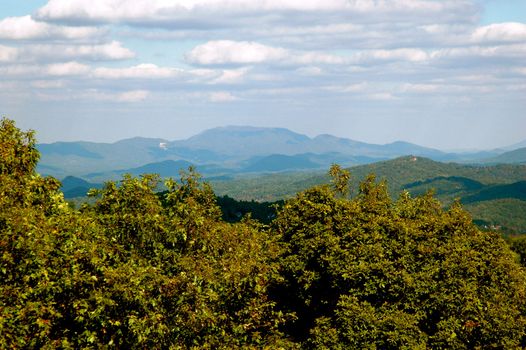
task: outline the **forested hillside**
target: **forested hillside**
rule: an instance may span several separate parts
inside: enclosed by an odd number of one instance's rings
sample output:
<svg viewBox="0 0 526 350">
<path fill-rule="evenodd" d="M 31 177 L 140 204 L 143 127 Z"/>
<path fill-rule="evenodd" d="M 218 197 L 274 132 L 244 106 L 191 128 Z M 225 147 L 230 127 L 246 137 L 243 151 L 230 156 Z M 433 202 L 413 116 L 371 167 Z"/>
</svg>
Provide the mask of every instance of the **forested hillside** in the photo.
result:
<svg viewBox="0 0 526 350">
<path fill-rule="evenodd" d="M 19 131 L 11 120 L 1 120 L 0 131 L 0 348 L 246 349 L 401 349 L 449 348 L 460 349 L 492 348 L 511 349 L 526 346 L 526 275 L 526 240 L 520 236 L 507 243 L 498 233 L 480 231 L 458 202 L 445 209 L 431 194 L 415 197 L 406 192 L 393 201 L 385 183 L 368 176 L 356 186 L 347 171 L 335 165 L 330 169 L 327 182 L 303 190 L 286 201 L 268 226 L 247 217 L 234 225 L 223 220 L 212 188 L 190 169 L 177 180 L 167 179 L 163 195 L 156 192 L 160 179 L 158 175 L 128 176 L 89 192 L 93 202 L 75 210 L 65 202 L 57 179 L 39 176 L 35 171 L 39 156 L 32 133 Z"/>
<path fill-rule="evenodd" d="M 486 163 L 495 163 L 526 164 L 526 147 L 522 147 L 499 155 L 485 160 Z"/>
<path fill-rule="evenodd" d="M 397 159 L 348 168 L 351 174 L 351 194 L 357 195 L 360 183 L 370 174 L 375 173 L 378 179 L 386 181 L 389 185 L 389 193 L 394 200 L 406 189 L 413 195 L 422 195 L 431 190 L 445 206 L 456 200 L 460 200 L 481 226 L 498 227 L 508 233 L 525 233 L 524 213 L 521 209 L 526 205 L 526 191 L 525 187 L 526 165 L 506 164 L 487 166 L 436 162 L 426 158 L 411 156 L 406 156 Z M 283 173 L 260 176 L 251 176 L 237 177 L 232 180 L 211 181 L 215 191 L 221 195 L 227 195 L 240 200 L 272 201 L 292 197 L 298 192 L 329 181 L 329 177 L 322 173 Z"/>
</svg>

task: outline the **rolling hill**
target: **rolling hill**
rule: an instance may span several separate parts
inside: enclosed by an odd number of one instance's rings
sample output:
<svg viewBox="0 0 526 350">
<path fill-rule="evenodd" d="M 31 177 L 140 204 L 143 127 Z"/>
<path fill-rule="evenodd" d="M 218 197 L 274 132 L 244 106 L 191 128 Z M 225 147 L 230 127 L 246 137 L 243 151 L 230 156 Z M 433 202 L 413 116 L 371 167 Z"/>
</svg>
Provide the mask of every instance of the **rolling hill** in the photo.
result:
<svg viewBox="0 0 526 350">
<path fill-rule="evenodd" d="M 482 185 L 503 184 L 509 184 L 526 179 L 526 165 L 511 165 L 507 164 L 488 166 L 467 165 L 455 163 L 446 163 L 438 162 L 422 157 L 407 156 L 395 159 L 351 167 L 351 187 L 356 191 L 360 182 L 368 175 L 374 173 L 379 180 L 386 180 L 392 193 L 397 194 L 408 186 L 416 187 L 414 183 L 428 181 L 429 189 L 437 179 L 454 177 L 463 178 L 478 182 Z M 214 183 L 214 187 L 221 194 L 244 200 L 269 200 L 280 199 L 284 196 L 292 196 L 297 192 L 316 184 L 326 183 L 329 179 L 325 173 L 321 171 L 317 174 L 287 173 L 266 176 L 236 177 L 233 181 Z M 422 190 L 425 186 L 421 186 L 415 189 Z M 273 192 L 281 194 L 274 197 Z"/>
<path fill-rule="evenodd" d="M 173 161 L 175 160 L 163 160 L 165 161 L 151 163 L 138 167 L 117 170 L 106 172 L 98 172 L 87 174 L 86 177 L 93 181 L 116 180 L 120 179 L 125 174 L 129 174 L 134 176 L 138 176 L 142 174 L 158 174 L 162 177 L 178 177 L 180 171 L 186 169 L 194 164 L 183 160 Z"/>
<path fill-rule="evenodd" d="M 521 225 L 525 215 L 521 210 L 526 204 L 526 165 L 518 165 L 504 164 L 487 166 L 437 162 L 423 157 L 408 156 L 395 159 L 351 167 L 351 194 L 356 195 L 361 181 L 368 175 L 372 173 L 376 174 L 378 180 L 387 180 L 391 196 L 395 199 L 401 191 L 406 190 L 415 195 L 420 195 L 430 190 L 434 191 L 436 196 L 445 206 L 456 200 L 460 200 L 473 214 L 475 221 L 484 226 L 498 227 L 508 232 L 526 232 L 526 225 Z M 265 157 L 255 157 L 245 164 L 243 170 L 229 175 L 216 175 L 225 173 L 226 169 L 210 167 L 197 168 L 211 184 L 217 195 L 248 201 L 270 202 L 288 198 L 305 189 L 329 181 L 325 170 L 318 170 L 319 163 L 312 161 L 313 154 L 295 156 L 273 155 Z M 191 163 L 184 161 L 166 160 L 145 165 L 140 167 L 124 169 L 110 173 L 93 173 L 89 178 L 91 182 L 69 176 L 63 180 L 63 190 L 66 198 L 83 196 L 89 188 L 101 186 L 95 183 L 101 178 L 117 180 L 126 172 L 136 176 L 145 173 L 157 173 L 164 177 L 173 177 L 177 178 L 181 169 L 186 169 Z"/>
<path fill-rule="evenodd" d="M 487 163 L 491 163 L 496 164 L 500 163 L 515 164 L 526 164 L 526 146 L 515 150 L 506 152 L 494 157 L 486 159 L 482 162 Z"/>
<path fill-rule="evenodd" d="M 100 188 L 103 186 L 100 184 L 92 183 L 87 181 L 83 179 L 72 176 L 68 176 L 61 181 L 61 189 L 66 199 L 74 198 L 79 197 L 84 197 L 90 189 L 95 188 Z"/>
<path fill-rule="evenodd" d="M 479 166 L 437 162 L 425 158 L 411 156 L 365 165 L 351 167 L 351 191 L 353 196 L 357 194 L 359 184 L 368 174 L 375 173 L 378 180 L 386 180 L 392 197 L 396 198 L 401 191 L 406 190 L 413 195 L 420 195 L 430 190 L 434 191 L 436 196 L 445 206 L 459 199 L 473 215 L 475 221 L 484 226 L 498 227 L 507 232 L 526 232 L 526 211 L 521 210 L 526 207 L 526 165 L 509 165 Z M 328 183 L 329 179 L 323 171 L 316 174 L 295 172 L 258 176 L 242 176 L 226 181 L 212 181 L 212 185 L 217 195 L 226 195 L 241 200 L 273 201 L 293 196 L 297 192 L 318 184 Z"/>
</svg>

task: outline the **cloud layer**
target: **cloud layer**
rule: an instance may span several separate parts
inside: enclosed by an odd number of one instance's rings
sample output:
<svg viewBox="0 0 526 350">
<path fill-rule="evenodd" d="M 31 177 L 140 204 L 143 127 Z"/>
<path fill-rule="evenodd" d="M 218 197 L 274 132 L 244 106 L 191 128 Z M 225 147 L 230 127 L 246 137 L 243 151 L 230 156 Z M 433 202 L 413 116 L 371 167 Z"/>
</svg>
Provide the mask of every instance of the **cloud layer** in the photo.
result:
<svg viewBox="0 0 526 350">
<path fill-rule="evenodd" d="M 0 72 L 4 79 L 0 103 L 11 104 L 18 99 L 28 98 L 43 102 L 94 100 L 103 103 L 138 104 L 165 104 L 175 109 L 182 104 L 211 106 L 207 113 L 213 114 L 217 105 L 238 107 L 235 113 L 258 115 L 262 105 L 274 105 L 283 119 L 291 113 L 313 113 L 319 107 L 343 118 L 347 115 L 422 114 L 418 108 L 449 105 L 454 116 L 476 115 L 480 101 L 492 102 L 500 98 L 509 114 L 519 116 L 526 94 L 526 23 L 516 22 L 481 23 L 484 2 L 473 0 L 197 0 L 49 0 L 44 6 L 25 16 L 0 18 Z"/>
</svg>

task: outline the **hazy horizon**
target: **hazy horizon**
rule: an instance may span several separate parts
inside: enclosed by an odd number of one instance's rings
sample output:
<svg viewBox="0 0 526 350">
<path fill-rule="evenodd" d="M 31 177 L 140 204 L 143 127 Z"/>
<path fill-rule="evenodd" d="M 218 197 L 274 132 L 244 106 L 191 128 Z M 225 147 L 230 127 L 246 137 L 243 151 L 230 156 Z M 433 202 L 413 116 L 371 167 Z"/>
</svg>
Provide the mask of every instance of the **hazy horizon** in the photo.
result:
<svg viewBox="0 0 526 350">
<path fill-rule="evenodd" d="M 20 128 L 36 130 L 38 142 L 75 141 L 112 142 L 137 136 L 181 140 L 211 128 L 232 125 L 285 128 L 312 137 L 323 133 L 378 145 L 402 141 L 442 150 L 486 150 L 505 147 L 526 141 L 526 0 L 324 0 L 228 0 L 97 0 L 96 4 L 85 0 L 5 0 L 0 5 L 0 115 L 14 119 Z"/>
<path fill-rule="evenodd" d="M 352 139 L 331 134 L 324 133 L 311 135 L 304 133 L 296 132 L 295 130 L 278 126 L 273 127 L 241 125 L 226 125 L 203 130 L 188 137 L 175 139 L 157 137 L 153 135 L 151 136 L 141 136 L 139 135 L 128 137 L 112 140 L 100 141 L 84 139 L 59 140 L 48 142 L 42 142 L 38 141 L 38 134 L 37 137 L 37 144 L 48 144 L 64 142 L 79 142 L 102 143 L 111 144 L 126 140 L 137 138 L 154 139 L 158 139 L 169 142 L 184 141 L 192 137 L 197 136 L 210 130 L 224 128 L 244 128 L 267 129 L 284 129 L 294 133 L 306 136 L 313 140 L 316 137 L 325 135 L 334 136 L 364 143 L 375 144 L 359 139 Z M 520 143 L 526 143 L 526 139 L 512 144 L 501 145 L 501 147 L 489 148 L 481 148 L 463 149 L 459 148 L 455 149 L 450 149 L 434 148 L 437 150 L 445 152 L 460 153 L 466 152 L 489 151 L 500 149 L 506 149 L 513 148 Z M 395 140 L 387 143 L 375 143 L 378 145 L 386 145 L 398 142 L 410 142 L 405 140 Z M 415 145 L 427 147 L 427 146 L 419 144 Z M 524 147 L 522 144 L 520 148 Z"/>
</svg>

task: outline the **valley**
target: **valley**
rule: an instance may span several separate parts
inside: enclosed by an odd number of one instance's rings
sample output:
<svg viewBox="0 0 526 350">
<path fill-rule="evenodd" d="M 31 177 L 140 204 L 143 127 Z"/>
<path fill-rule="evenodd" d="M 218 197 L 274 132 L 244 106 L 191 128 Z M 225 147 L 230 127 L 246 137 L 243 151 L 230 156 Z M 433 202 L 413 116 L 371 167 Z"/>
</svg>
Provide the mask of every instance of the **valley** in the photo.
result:
<svg viewBox="0 0 526 350">
<path fill-rule="evenodd" d="M 526 232 L 525 212 L 526 202 L 526 165 L 523 148 L 480 151 L 469 153 L 448 153 L 403 142 L 397 142 L 385 145 L 376 145 L 325 135 L 312 138 L 284 129 L 239 127 L 226 127 L 209 130 L 186 140 L 170 142 L 162 139 L 133 138 L 110 144 L 100 144 L 87 142 L 44 144 L 37 146 L 43 155 L 37 169 L 44 175 L 52 175 L 62 180 L 62 189 L 66 199 L 81 202 L 90 188 L 101 188 L 104 181 L 119 181 L 125 173 L 134 176 L 149 173 L 159 174 L 161 178 L 178 178 L 180 171 L 192 166 L 211 184 L 217 196 L 226 196 L 237 201 L 270 203 L 293 197 L 298 192 L 328 181 L 327 170 L 334 162 L 351 171 L 351 196 L 357 195 L 360 182 L 370 174 L 375 174 L 378 180 L 386 180 L 391 198 L 396 199 L 403 190 L 416 197 L 432 190 L 445 207 L 458 199 L 473 216 L 473 220 L 482 228 L 496 228 L 505 233 L 513 234 Z"/>
</svg>

